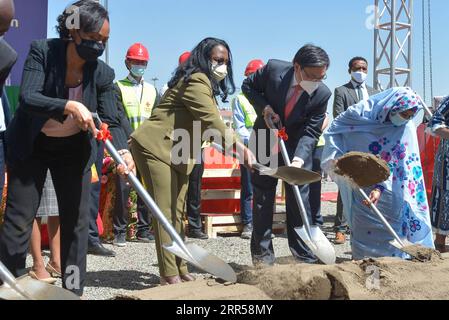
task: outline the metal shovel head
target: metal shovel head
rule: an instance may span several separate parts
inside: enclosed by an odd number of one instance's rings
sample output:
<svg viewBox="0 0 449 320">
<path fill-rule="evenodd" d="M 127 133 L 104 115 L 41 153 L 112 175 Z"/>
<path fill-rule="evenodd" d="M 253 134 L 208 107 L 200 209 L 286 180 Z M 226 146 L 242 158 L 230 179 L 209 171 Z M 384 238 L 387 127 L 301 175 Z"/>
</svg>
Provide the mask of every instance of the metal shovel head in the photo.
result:
<svg viewBox="0 0 449 320">
<path fill-rule="evenodd" d="M 332 245 L 322 231 L 318 226 L 310 226 L 310 236 L 305 228 L 301 227 L 295 228 L 295 231 L 317 258 L 325 264 L 330 265 L 335 264 L 336 260 L 336 255 L 334 247 Z"/>
<path fill-rule="evenodd" d="M 291 185 L 306 185 L 312 183 L 317 182 L 321 180 L 321 175 L 312 171 L 307 170 L 300 168 L 292 167 L 288 166 L 284 166 L 276 169 L 271 169 L 267 168 L 267 170 L 263 170 L 262 174 L 268 175 L 279 179 Z"/>
<path fill-rule="evenodd" d="M 174 242 L 169 246 L 164 246 L 165 249 L 175 255 L 187 261 L 196 267 L 213 275 L 228 282 L 234 283 L 237 282 L 237 278 L 236 274 L 232 268 L 225 262 L 219 258 L 209 253 L 209 252 L 197 245 L 192 243 L 186 244 L 185 245 L 188 251 L 186 252 Z"/>
<path fill-rule="evenodd" d="M 33 279 L 28 276 L 24 276 L 17 279 L 18 284 L 35 300 L 80 300 L 80 297 L 69 291 L 65 289 L 52 285 Z M 0 300 L 24 300 L 24 297 L 17 293 L 16 291 L 5 285 L 0 287 Z"/>
</svg>

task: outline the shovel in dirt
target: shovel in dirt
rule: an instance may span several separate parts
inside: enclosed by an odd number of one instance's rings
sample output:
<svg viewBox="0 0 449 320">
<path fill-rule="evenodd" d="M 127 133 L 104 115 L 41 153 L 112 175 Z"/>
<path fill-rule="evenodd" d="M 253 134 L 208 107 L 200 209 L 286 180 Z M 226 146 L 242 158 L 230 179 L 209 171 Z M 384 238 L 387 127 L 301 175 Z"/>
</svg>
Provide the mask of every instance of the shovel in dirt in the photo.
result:
<svg viewBox="0 0 449 320">
<path fill-rule="evenodd" d="M 259 171 L 260 174 L 269 176 L 274 178 L 279 179 L 291 185 L 301 185 L 313 183 L 321 180 L 321 176 L 317 173 L 307 170 L 299 168 L 285 166 L 274 169 L 264 166 L 259 163 L 253 163 L 252 166 L 253 169 Z M 226 155 L 224 148 L 220 145 L 216 143 L 211 143 L 211 146 L 218 151 Z M 237 153 L 233 151 L 230 156 L 238 160 L 240 158 Z M 242 163 L 244 161 L 239 161 Z"/>
<path fill-rule="evenodd" d="M 295 228 L 295 230 L 298 235 L 317 258 L 323 263 L 328 265 L 335 264 L 336 260 L 336 255 L 334 247 L 323 233 L 319 226 L 314 225 L 310 225 L 306 210 L 302 199 L 298 185 L 304 185 L 309 183 L 302 183 L 295 185 L 291 185 L 298 205 L 303 224 L 302 227 Z M 291 167 L 291 162 L 285 145 L 284 138 L 280 135 L 278 141 L 279 142 L 280 150 L 286 166 Z M 273 130 L 278 130 L 270 118 L 269 123 L 269 127 Z M 319 174 L 319 179 L 311 182 L 315 182 L 322 180 Z M 277 123 L 281 127 L 281 122 Z"/>
<path fill-rule="evenodd" d="M 0 262 L 0 279 L 5 283 L 0 289 L 0 300 L 81 300 L 78 296 L 67 290 L 31 278 L 27 276 L 16 279 L 10 272 L 2 262 Z"/>
<path fill-rule="evenodd" d="M 388 179 L 390 175 L 390 170 L 387 163 L 383 160 L 371 154 L 358 152 L 351 152 L 337 160 L 336 166 L 334 173 L 340 176 L 356 185 L 360 193 L 369 204 L 373 211 L 382 222 L 390 234 L 393 236 L 394 240 L 390 241 L 391 245 L 408 254 L 416 260 L 424 262 L 429 261 L 434 253 L 438 255 L 435 250 L 423 247 L 423 246 L 414 244 L 405 239 L 401 239 L 384 216 L 378 209 L 375 204 L 371 202 L 369 197 L 362 188 L 371 186 L 382 182 Z M 365 174 L 369 171 L 369 175 Z"/>
<path fill-rule="evenodd" d="M 298 185 L 294 185 L 292 186 L 303 223 L 302 227 L 295 228 L 296 232 L 316 257 L 325 264 L 330 265 L 336 263 L 336 255 L 334 247 L 323 233 L 319 226 L 313 225 L 311 226 L 308 219 L 306 211 L 300 192 Z M 283 139 L 279 137 L 279 144 L 284 161 L 287 166 L 291 166 L 291 162 Z M 322 180 L 320 176 L 318 181 Z M 302 183 L 301 186 L 308 183 Z"/>
<path fill-rule="evenodd" d="M 234 271 L 229 265 L 219 258 L 209 253 L 204 249 L 193 243 L 185 244 L 174 228 L 145 189 L 137 177 L 131 171 L 127 177 L 130 184 L 134 188 L 145 204 L 150 210 L 153 215 L 168 233 L 173 241 L 171 245 L 164 245 L 164 249 L 194 265 L 196 267 L 226 281 L 236 283 L 237 277 Z M 99 139 L 104 142 L 107 150 L 116 163 L 126 166 L 126 164 L 109 139 Z M 93 117 L 103 126 L 98 114 L 92 113 Z M 108 136 L 107 131 L 105 136 Z"/>
</svg>

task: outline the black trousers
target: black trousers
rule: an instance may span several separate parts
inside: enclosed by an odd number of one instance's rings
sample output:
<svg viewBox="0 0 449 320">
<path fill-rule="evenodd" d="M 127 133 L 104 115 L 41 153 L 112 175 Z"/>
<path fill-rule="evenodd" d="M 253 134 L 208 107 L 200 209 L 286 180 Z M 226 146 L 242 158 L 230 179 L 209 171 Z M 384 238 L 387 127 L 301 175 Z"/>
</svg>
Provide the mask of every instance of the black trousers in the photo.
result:
<svg viewBox="0 0 449 320">
<path fill-rule="evenodd" d="M 252 176 L 252 181 L 254 190 L 253 209 L 253 230 L 251 242 L 251 252 L 253 263 L 257 264 L 261 263 L 271 265 L 275 263 L 275 255 L 271 238 L 272 230 L 274 205 L 278 180 L 255 172 Z M 300 238 L 294 229 L 303 225 L 298 205 L 294 194 L 293 189 L 290 185 L 286 185 L 286 212 L 287 218 L 286 222 L 287 226 L 288 243 L 293 256 L 298 260 L 303 262 L 312 263 L 317 262 L 316 258 L 310 250 Z M 301 197 L 310 221 L 316 221 L 312 218 L 309 200 L 309 186 L 300 186 Z M 304 169 L 312 170 L 311 154 L 309 159 L 305 159 Z M 282 159 L 280 159 L 278 164 L 283 165 Z M 289 150 L 292 155 L 294 150 Z"/>
<path fill-rule="evenodd" d="M 91 149 L 87 133 L 82 133 L 66 138 L 50 138 L 40 133 L 35 142 L 33 154 L 24 162 L 13 164 L 8 167 L 8 193 L 4 223 L 0 232 L 0 259 L 16 277 L 26 274 L 25 263 L 29 246 L 33 223 L 40 201 L 47 171 L 50 170 L 58 201 L 61 232 L 61 264 L 63 276 L 63 287 L 72 291 L 76 294 L 82 295 L 85 282 L 88 235 L 88 221 L 90 193 L 91 171 L 87 169 Z"/>
<path fill-rule="evenodd" d="M 196 231 L 194 230 L 202 231 L 201 210 L 201 194 L 202 178 L 204 171 L 204 162 L 201 156 L 201 163 L 195 165 L 189 177 L 189 185 L 187 193 L 187 213 L 189 228 L 189 232 L 191 230 Z"/>
<path fill-rule="evenodd" d="M 89 217 L 89 222 L 88 245 L 91 247 L 97 246 L 101 244 L 98 228 L 97 221 L 98 214 L 99 210 L 99 206 L 101 189 L 101 182 L 99 181 L 91 184 L 91 190 L 90 208 Z M 96 160 L 95 165 L 99 178 L 101 178 L 101 174 L 102 170 L 104 154 L 104 145 L 102 141 L 98 146 L 98 151 Z"/>
<path fill-rule="evenodd" d="M 126 229 L 129 223 L 129 215 L 128 200 L 131 190 L 131 186 L 127 185 L 124 179 L 118 175 L 116 175 L 116 195 L 114 207 L 113 222 L 114 235 L 122 234 L 126 234 Z M 142 234 L 150 231 L 151 219 L 150 211 L 139 196 L 137 196 L 137 214 L 138 218 L 137 227 L 137 235 Z M 137 176 L 139 179 L 141 178 L 139 172 L 137 172 Z"/>
<path fill-rule="evenodd" d="M 321 214 L 321 193 L 322 185 L 320 180 L 318 182 L 310 184 L 309 189 L 310 187 L 309 196 L 309 200 L 311 211 L 312 219 L 311 224 L 322 226 L 324 224 L 324 220 Z M 319 173 L 321 173 L 321 158 L 324 147 L 316 147 L 314 151 L 312 161 L 313 163 L 312 167 L 312 171 Z"/>
</svg>

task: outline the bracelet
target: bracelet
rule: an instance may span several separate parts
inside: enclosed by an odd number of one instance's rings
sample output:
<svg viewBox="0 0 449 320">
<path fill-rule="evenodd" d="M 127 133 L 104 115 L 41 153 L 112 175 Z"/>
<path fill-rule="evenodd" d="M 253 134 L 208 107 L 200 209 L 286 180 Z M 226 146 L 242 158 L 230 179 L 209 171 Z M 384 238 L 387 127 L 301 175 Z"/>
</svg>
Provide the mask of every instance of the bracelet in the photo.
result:
<svg viewBox="0 0 449 320">
<path fill-rule="evenodd" d="M 124 156 L 126 154 L 131 154 L 131 152 L 129 150 L 125 149 L 118 151 L 118 153 L 120 156 Z"/>
</svg>

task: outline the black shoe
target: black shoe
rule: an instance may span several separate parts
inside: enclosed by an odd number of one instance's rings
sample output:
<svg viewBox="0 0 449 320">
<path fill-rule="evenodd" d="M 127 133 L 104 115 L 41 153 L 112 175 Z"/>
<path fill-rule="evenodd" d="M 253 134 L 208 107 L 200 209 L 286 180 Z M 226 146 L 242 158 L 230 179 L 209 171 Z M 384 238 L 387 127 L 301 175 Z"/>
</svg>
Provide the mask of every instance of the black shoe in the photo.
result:
<svg viewBox="0 0 449 320">
<path fill-rule="evenodd" d="M 141 231 L 143 232 L 138 232 L 136 235 L 136 241 L 146 243 L 150 243 L 155 241 L 155 237 L 154 236 L 151 232 L 147 231 Z"/>
<path fill-rule="evenodd" d="M 187 235 L 187 237 L 192 238 L 198 239 L 205 240 L 209 238 L 207 234 L 204 233 L 200 230 L 190 230 Z"/>
<path fill-rule="evenodd" d="M 107 249 L 101 244 L 94 246 L 90 246 L 88 249 L 88 254 L 99 256 L 110 257 L 115 257 L 116 255 L 114 251 Z"/>
</svg>

